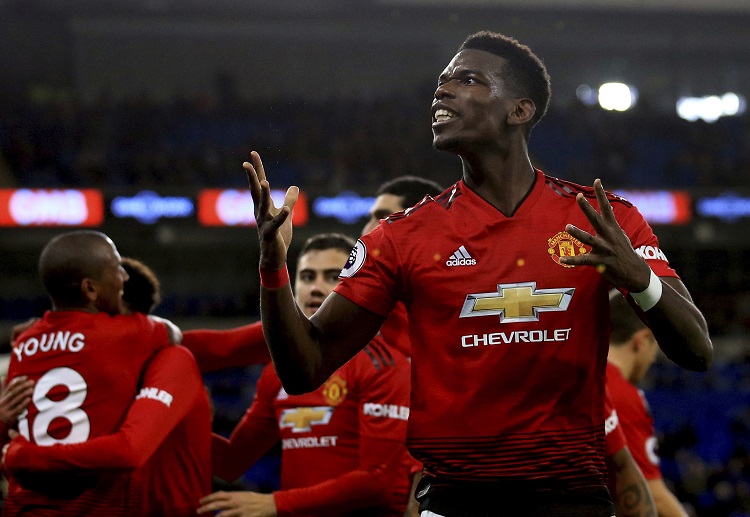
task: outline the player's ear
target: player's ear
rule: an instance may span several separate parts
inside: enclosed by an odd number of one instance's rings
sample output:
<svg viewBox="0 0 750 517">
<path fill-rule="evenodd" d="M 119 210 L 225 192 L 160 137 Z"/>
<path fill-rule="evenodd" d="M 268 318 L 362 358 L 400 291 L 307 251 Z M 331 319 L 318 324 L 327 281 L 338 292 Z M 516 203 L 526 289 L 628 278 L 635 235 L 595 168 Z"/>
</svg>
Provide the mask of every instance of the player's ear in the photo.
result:
<svg viewBox="0 0 750 517">
<path fill-rule="evenodd" d="M 533 101 L 527 98 L 516 99 L 513 110 L 508 114 L 507 121 L 508 125 L 523 125 L 531 121 L 536 112 L 536 107 Z"/>
<path fill-rule="evenodd" d="M 645 327 L 633 333 L 632 342 L 635 352 L 639 352 L 646 348 L 650 343 L 653 338 L 652 332 L 649 328 Z"/>
<path fill-rule="evenodd" d="M 82 294 L 87 300 L 91 301 L 95 301 L 98 296 L 98 287 L 96 283 L 97 282 L 90 278 L 84 278 L 81 282 L 81 290 Z"/>
</svg>

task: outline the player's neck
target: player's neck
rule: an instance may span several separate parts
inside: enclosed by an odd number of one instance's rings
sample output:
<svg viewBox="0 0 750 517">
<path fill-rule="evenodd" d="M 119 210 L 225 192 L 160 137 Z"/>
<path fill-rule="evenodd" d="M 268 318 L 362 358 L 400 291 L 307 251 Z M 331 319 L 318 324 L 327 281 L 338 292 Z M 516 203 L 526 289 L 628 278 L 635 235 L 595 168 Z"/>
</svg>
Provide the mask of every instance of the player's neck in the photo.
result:
<svg viewBox="0 0 750 517">
<path fill-rule="evenodd" d="M 619 354 L 616 349 L 610 348 L 607 361 L 617 367 L 623 377 L 630 382 L 630 378 L 632 374 L 633 369 L 633 365 Z"/>
<path fill-rule="evenodd" d="M 464 182 L 475 192 L 506 216 L 512 216 L 515 211 L 534 185 L 536 174 L 527 154 L 513 154 L 507 155 L 486 153 L 486 154 L 466 157 L 462 156 Z"/>
<path fill-rule="evenodd" d="M 56 304 L 53 304 L 52 311 L 55 312 L 62 312 L 73 311 L 86 312 L 95 314 L 99 312 L 95 307 L 87 306 L 72 306 Z"/>
</svg>

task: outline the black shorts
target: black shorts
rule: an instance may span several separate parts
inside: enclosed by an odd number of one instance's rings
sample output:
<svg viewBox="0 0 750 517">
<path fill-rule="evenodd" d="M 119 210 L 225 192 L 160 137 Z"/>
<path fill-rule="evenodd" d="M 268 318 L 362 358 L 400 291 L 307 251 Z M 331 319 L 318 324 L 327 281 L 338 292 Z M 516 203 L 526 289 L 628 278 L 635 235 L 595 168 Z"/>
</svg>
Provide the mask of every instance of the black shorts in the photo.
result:
<svg viewBox="0 0 750 517">
<path fill-rule="evenodd" d="M 427 510 L 446 517 L 613 517 L 615 510 L 608 489 L 603 485 L 574 490 L 552 485 L 548 482 L 530 482 L 508 481 L 467 483 L 446 481 L 424 476 L 417 487 L 416 493 L 417 499 L 420 503 L 420 511 Z"/>
</svg>

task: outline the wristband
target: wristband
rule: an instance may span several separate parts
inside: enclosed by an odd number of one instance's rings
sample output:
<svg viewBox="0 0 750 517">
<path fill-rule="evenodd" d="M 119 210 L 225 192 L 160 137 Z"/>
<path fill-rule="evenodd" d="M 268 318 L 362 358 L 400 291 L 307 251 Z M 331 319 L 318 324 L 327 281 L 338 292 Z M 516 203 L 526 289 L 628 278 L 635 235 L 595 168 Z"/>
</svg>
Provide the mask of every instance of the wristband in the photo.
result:
<svg viewBox="0 0 750 517">
<path fill-rule="evenodd" d="M 663 288 L 662 283 L 658 276 L 650 269 L 650 278 L 648 287 L 644 291 L 636 293 L 630 293 L 634 300 L 640 307 L 643 311 L 647 311 L 654 307 L 657 304 L 661 297 Z"/>
<path fill-rule="evenodd" d="M 284 263 L 283 267 L 277 270 L 259 268 L 261 286 L 266 289 L 278 289 L 290 283 L 290 279 L 286 263 Z"/>
</svg>

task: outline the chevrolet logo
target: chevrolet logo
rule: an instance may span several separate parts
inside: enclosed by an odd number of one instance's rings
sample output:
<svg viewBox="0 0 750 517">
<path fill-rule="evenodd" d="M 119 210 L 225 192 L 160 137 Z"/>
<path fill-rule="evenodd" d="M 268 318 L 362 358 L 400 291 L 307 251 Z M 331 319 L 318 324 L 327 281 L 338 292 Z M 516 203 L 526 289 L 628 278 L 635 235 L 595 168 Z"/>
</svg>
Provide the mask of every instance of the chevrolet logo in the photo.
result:
<svg viewBox="0 0 750 517">
<path fill-rule="evenodd" d="M 326 406 L 320 406 L 318 407 L 301 407 L 283 410 L 280 419 L 280 428 L 286 428 L 291 427 L 293 432 L 308 432 L 312 430 L 311 425 L 328 424 L 333 412 L 333 408 Z"/>
<path fill-rule="evenodd" d="M 497 292 L 471 294 L 467 296 L 460 314 L 459 318 L 499 315 L 501 323 L 509 323 L 539 321 L 539 312 L 558 311 L 566 311 L 576 288 L 542 289 L 536 289 L 536 282 L 526 282 L 514 284 L 497 284 Z"/>
</svg>

